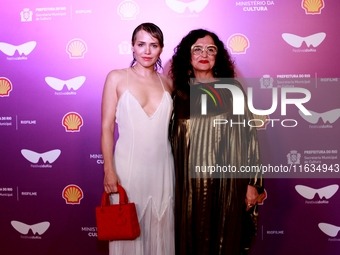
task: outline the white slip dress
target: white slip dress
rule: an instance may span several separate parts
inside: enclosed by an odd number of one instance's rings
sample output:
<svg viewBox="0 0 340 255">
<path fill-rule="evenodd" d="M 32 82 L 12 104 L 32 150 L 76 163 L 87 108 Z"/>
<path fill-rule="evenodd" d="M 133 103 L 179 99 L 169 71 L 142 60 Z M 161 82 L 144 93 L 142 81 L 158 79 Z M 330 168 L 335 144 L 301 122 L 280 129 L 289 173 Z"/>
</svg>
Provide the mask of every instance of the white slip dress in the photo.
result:
<svg viewBox="0 0 340 255">
<path fill-rule="evenodd" d="M 135 203 L 141 230 L 141 235 L 136 240 L 120 241 L 113 241 L 109 242 L 109 255 L 175 255 L 174 238 L 174 168 L 173 157 L 170 143 L 168 139 L 168 131 L 169 121 L 172 109 L 172 99 L 169 93 L 165 90 L 161 79 L 157 73 L 164 92 L 161 101 L 152 116 L 148 116 L 143 109 L 138 101 L 130 91 L 128 85 L 126 91 L 122 94 L 118 102 L 116 113 L 116 121 L 118 125 L 118 129 L 119 137 L 116 143 L 114 155 L 115 168 L 121 183 L 126 191 L 130 201 Z M 118 195 L 112 195 L 113 204 L 118 202 Z M 129 72 L 132 69 L 127 69 L 127 77 Z"/>
</svg>

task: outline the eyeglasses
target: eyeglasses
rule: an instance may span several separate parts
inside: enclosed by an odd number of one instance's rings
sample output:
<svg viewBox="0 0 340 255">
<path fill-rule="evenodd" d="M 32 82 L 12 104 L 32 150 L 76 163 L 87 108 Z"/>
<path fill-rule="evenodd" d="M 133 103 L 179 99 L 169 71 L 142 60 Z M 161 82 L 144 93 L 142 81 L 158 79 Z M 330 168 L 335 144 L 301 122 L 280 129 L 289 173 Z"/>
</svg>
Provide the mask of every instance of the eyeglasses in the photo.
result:
<svg viewBox="0 0 340 255">
<path fill-rule="evenodd" d="M 213 45 L 209 45 L 205 47 L 202 45 L 192 45 L 191 50 L 191 52 L 195 55 L 200 55 L 205 51 L 210 56 L 214 56 L 216 55 L 218 51 L 217 46 Z"/>
</svg>

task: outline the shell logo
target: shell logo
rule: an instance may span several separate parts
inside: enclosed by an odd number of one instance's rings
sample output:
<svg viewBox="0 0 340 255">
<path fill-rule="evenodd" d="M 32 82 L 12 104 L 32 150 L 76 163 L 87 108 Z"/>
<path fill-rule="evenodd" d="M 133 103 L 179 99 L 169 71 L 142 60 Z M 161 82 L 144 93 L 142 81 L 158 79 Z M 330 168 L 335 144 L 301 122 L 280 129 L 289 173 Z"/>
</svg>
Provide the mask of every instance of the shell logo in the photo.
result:
<svg viewBox="0 0 340 255">
<path fill-rule="evenodd" d="M 305 13 L 308 14 L 313 14 L 311 15 L 317 14 L 321 14 L 321 10 L 323 9 L 325 5 L 324 0 L 302 0 L 302 1 L 301 5 L 304 10 L 305 8 Z"/>
<path fill-rule="evenodd" d="M 10 92 L 11 92 L 13 88 L 12 84 L 10 80 L 4 77 L 0 77 L 0 97 L 8 97 Z"/>
<path fill-rule="evenodd" d="M 245 35 L 241 34 L 232 34 L 234 35 L 230 36 L 227 42 L 227 46 L 229 50 L 230 49 L 232 54 L 246 54 L 246 50 L 250 47 L 250 44 L 248 39 Z"/>
<path fill-rule="evenodd" d="M 135 2 L 131 0 L 125 0 L 119 4 L 117 10 L 118 15 L 120 15 L 122 21 L 123 20 L 135 20 L 137 15 L 139 12 L 139 7 L 136 2 Z"/>
<path fill-rule="evenodd" d="M 72 59 L 84 58 L 84 56 L 87 51 L 87 46 L 85 42 L 82 39 L 76 38 L 68 42 L 67 46 L 66 47 L 66 52 L 70 55 L 68 56 Z"/>
<path fill-rule="evenodd" d="M 67 205 L 68 204 L 72 204 L 72 205 L 76 204 L 80 204 L 80 200 L 84 197 L 82 189 L 78 186 L 73 184 L 70 184 L 63 189 L 62 194 L 62 196 L 65 200 Z"/>
<path fill-rule="evenodd" d="M 69 113 L 65 114 L 62 120 L 62 124 L 65 128 L 65 131 L 68 132 L 79 132 L 81 127 L 83 126 L 83 122 L 84 123 L 82 118 L 81 115 L 75 112 L 67 112 Z"/>
</svg>

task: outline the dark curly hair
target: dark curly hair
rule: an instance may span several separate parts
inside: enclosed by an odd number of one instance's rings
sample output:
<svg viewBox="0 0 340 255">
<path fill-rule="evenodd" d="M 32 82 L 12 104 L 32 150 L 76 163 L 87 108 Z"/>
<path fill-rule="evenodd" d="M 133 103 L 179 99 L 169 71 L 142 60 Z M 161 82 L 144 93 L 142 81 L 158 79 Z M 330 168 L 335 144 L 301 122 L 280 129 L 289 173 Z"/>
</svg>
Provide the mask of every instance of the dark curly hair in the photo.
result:
<svg viewBox="0 0 340 255">
<path fill-rule="evenodd" d="M 142 23 L 134 29 L 132 36 L 131 43 L 132 41 L 132 45 L 134 45 L 136 40 L 136 36 L 139 31 L 143 30 L 150 34 L 153 37 L 157 39 L 161 48 L 165 47 L 164 46 L 164 39 L 163 34 L 160 28 L 156 25 L 152 23 Z M 163 69 L 162 65 L 161 60 L 159 57 L 158 60 L 156 62 L 154 69 L 156 70 Z M 134 56 L 133 55 L 133 59 L 131 63 L 130 62 L 130 67 L 131 67 L 135 64 L 136 60 Z"/>
<path fill-rule="evenodd" d="M 225 78 L 234 78 L 235 76 L 234 63 L 231 58 L 228 52 L 225 48 L 224 44 L 218 37 L 215 33 L 208 31 L 204 29 L 197 29 L 189 32 L 181 41 L 174 50 L 174 54 L 172 58 L 171 67 L 169 71 L 169 74 L 173 80 L 174 85 L 175 89 L 184 90 L 184 91 L 188 89 L 190 78 L 194 78 L 194 74 L 191 63 L 191 46 L 200 38 L 202 38 L 208 35 L 211 36 L 214 42 L 218 49 L 215 64 L 213 70 L 214 77 Z"/>
</svg>

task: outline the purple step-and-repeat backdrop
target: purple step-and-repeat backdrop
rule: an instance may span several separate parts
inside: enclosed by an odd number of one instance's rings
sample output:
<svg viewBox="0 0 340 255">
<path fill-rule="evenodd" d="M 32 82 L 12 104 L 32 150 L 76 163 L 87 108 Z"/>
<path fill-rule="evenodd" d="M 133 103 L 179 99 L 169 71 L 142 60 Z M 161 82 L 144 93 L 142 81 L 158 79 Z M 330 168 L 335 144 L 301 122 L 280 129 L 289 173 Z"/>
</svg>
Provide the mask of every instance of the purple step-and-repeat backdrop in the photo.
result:
<svg viewBox="0 0 340 255">
<path fill-rule="evenodd" d="M 238 76 L 242 82 L 256 110 L 267 110 L 264 115 L 245 125 L 257 125 L 266 180 L 266 192 L 261 201 L 258 233 L 250 254 L 338 254 L 340 243 L 340 190 L 339 152 L 340 102 L 339 59 L 340 31 L 337 26 L 339 22 L 340 2 L 336 0 L 243 1 L 239 0 L 110 0 L 12 1 L 0 0 L 0 218 L 0 255 L 30 254 L 108 254 L 107 243 L 97 241 L 94 208 L 99 204 L 102 192 L 103 162 L 100 147 L 100 109 L 102 89 L 106 75 L 110 70 L 127 67 L 132 59 L 130 39 L 133 29 L 142 22 L 154 22 L 164 31 L 165 47 L 161 58 L 166 73 L 174 48 L 191 29 L 205 28 L 213 31 L 221 37 L 236 63 Z"/>
</svg>

